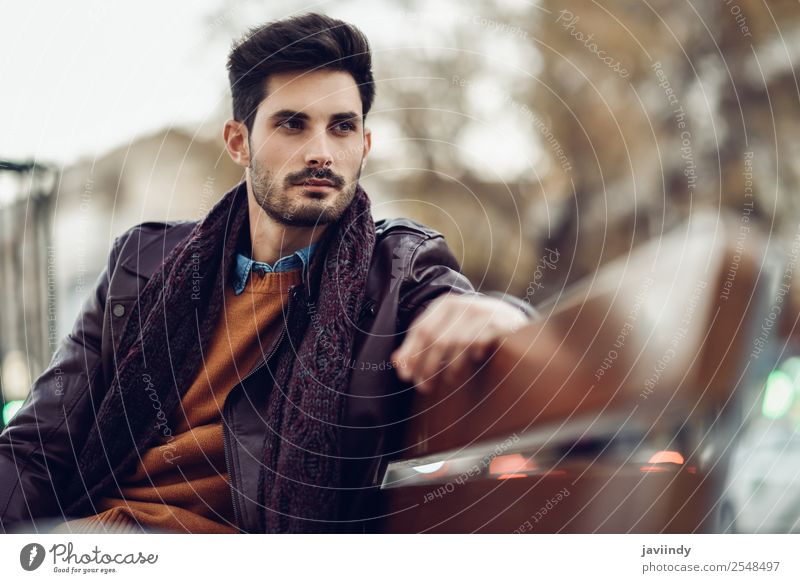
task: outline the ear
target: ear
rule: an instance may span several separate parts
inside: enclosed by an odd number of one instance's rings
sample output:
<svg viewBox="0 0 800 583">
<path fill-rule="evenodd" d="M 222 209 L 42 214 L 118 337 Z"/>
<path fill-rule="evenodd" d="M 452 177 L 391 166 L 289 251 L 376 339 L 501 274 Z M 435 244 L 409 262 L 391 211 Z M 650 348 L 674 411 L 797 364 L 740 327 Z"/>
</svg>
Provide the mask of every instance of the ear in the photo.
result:
<svg viewBox="0 0 800 583">
<path fill-rule="evenodd" d="M 226 121 L 223 132 L 223 136 L 229 156 L 238 166 L 247 167 L 250 165 L 250 158 L 248 132 L 246 125 L 242 122 L 231 119 Z"/>
<path fill-rule="evenodd" d="M 364 141 L 362 161 L 362 170 L 365 165 L 367 160 L 368 155 L 371 149 L 371 130 L 365 126 L 364 133 Z"/>
</svg>

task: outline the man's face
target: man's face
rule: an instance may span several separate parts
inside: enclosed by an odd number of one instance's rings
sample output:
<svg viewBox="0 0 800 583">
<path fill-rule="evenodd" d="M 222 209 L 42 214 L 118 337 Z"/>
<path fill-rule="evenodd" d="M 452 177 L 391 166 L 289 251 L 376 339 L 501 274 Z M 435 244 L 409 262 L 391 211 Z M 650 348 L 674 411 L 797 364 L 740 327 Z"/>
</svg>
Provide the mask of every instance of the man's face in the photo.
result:
<svg viewBox="0 0 800 583">
<path fill-rule="evenodd" d="M 324 71 L 275 74 L 267 82 L 267 96 L 258 108 L 249 138 L 250 161 L 248 169 L 253 195 L 257 203 L 273 220 L 288 226 L 315 226 L 337 221 L 353 199 L 364 159 L 370 147 L 370 137 L 362 125 L 362 103 L 355 81 L 348 72 L 322 70 Z"/>
</svg>

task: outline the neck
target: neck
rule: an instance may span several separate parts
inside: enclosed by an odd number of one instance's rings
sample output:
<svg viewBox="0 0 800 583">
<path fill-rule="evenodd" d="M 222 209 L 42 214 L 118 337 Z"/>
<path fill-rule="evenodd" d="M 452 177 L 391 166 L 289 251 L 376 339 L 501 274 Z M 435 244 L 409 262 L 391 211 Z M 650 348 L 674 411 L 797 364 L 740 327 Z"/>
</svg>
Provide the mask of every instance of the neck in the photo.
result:
<svg viewBox="0 0 800 583">
<path fill-rule="evenodd" d="M 326 231 L 326 224 L 309 227 L 287 226 L 276 221 L 265 212 L 255 201 L 252 197 L 248 197 L 248 207 L 250 230 L 251 254 L 252 259 L 259 262 L 273 263 L 283 257 L 308 246 L 320 239 Z"/>
</svg>

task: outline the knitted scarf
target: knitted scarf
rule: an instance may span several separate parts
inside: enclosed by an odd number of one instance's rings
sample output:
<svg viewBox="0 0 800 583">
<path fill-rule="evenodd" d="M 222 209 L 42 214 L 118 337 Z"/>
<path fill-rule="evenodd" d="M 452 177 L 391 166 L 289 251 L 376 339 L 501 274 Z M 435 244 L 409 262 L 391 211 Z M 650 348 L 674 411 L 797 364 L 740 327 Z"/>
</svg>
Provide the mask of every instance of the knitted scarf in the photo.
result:
<svg viewBox="0 0 800 583">
<path fill-rule="evenodd" d="M 329 226 L 315 252 L 299 294 L 302 303 L 286 322 L 287 330 L 270 366 L 274 382 L 268 401 L 259 496 L 264 508 L 261 524 L 265 532 L 315 532 L 335 530 L 340 479 L 338 430 L 351 370 L 349 363 L 375 239 L 375 229 L 367 194 L 358 186 L 353 201 L 338 222 Z M 244 182 L 225 194 L 183 242 L 174 248 L 149 280 L 139 296 L 120 339 L 114 379 L 98 407 L 94 423 L 78 458 L 78 474 L 66 489 L 71 504 L 65 512 L 79 517 L 94 511 L 94 502 L 140 459 L 141 452 L 156 444 L 164 427 L 202 367 L 202 347 L 209 346 L 234 265 L 238 239 L 249 231 L 247 192 Z"/>
</svg>

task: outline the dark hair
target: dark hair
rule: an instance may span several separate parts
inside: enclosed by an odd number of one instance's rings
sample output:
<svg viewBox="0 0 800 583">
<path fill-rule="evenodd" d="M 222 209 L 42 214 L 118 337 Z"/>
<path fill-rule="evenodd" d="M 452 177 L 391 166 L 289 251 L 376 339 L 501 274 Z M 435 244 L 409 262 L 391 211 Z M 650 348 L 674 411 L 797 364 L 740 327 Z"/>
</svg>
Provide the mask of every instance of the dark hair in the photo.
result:
<svg viewBox="0 0 800 583">
<path fill-rule="evenodd" d="M 367 115 L 374 99 L 375 92 L 370 49 L 366 36 L 355 26 L 320 14 L 311 13 L 272 22 L 250 30 L 244 38 L 234 45 L 229 55 L 227 66 L 232 96 L 234 118 L 245 123 L 250 132 L 258 105 L 264 99 L 268 77 L 272 74 L 286 72 L 331 69 L 351 73 L 358 87 L 362 102 L 363 117 Z"/>
</svg>

